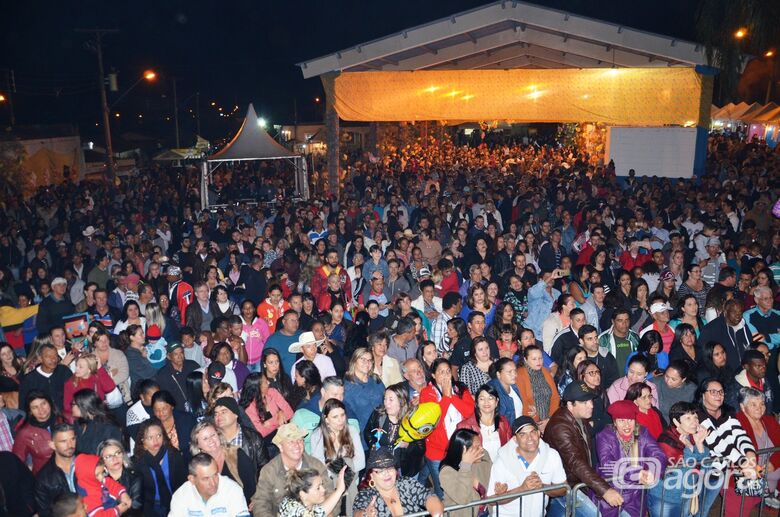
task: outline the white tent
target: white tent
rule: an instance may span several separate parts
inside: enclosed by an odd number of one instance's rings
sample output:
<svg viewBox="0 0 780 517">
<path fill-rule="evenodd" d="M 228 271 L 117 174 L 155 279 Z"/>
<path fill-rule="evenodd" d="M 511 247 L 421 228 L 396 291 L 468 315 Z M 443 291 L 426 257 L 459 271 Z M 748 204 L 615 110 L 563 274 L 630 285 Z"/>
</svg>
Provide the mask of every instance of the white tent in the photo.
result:
<svg viewBox="0 0 780 517">
<path fill-rule="evenodd" d="M 201 195 L 203 207 L 208 205 L 207 190 L 212 174 L 221 163 L 239 161 L 278 160 L 286 159 L 293 163 L 295 170 L 296 190 L 301 197 L 308 200 L 309 192 L 306 158 L 287 149 L 275 141 L 262 127 L 252 104 L 250 104 L 245 118 L 238 132 L 224 148 L 207 158 L 202 167 Z M 214 164 L 212 169 L 210 164 Z"/>
</svg>

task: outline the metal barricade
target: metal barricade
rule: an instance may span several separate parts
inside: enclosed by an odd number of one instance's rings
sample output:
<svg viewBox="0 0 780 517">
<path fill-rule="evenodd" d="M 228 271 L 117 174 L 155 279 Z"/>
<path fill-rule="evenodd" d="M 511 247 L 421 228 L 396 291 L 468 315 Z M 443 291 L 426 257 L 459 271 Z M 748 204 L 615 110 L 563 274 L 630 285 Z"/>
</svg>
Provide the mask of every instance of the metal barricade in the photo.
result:
<svg viewBox="0 0 780 517">
<path fill-rule="evenodd" d="M 659 506 L 663 509 L 667 494 L 667 486 L 666 482 L 670 476 L 698 468 L 696 475 L 701 477 L 695 487 L 686 486 L 686 488 L 695 488 L 693 496 L 699 499 L 699 507 L 693 517 L 707 517 L 712 514 L 712 508 L 716 507 L 718 495 L 721 500 L 718 515 L 722 517 L 726 515 L 727 498 L 730 502 L 735 497 L 740 497 L 739 514 L 729 513 L 729 517 L 736 517 L 744 515 L 750 515 L 754 508 L 758 508 L 758 517 L 765 515 L 777 515 L 779 511 L 766 507 L 763 496 L 756 506 L 745 508 L 746 495 L 737 496 L 734 490 L 734 485 L 731 481 L 734 475 L 731 469 L 720 471 L 721 475 L 716 477 L 711 475 L 717 468 L 711 465 L 718 460 L 714 458 L 708 458 L 700 462 L 680 467 L 670 467 L 666 469 L 664 477 L 657 481 L 662 484 L 660 500 L 652 501 L 654 507 Z M 569 493 L 567 504 L 567 517 L 575 517 L 577 508 L 577 494 L 581 492 L 588 496 L 588 488 L 586 484 L 581 483 L 574 486 Z M 758 465 L 764 477 L 768 474 L 767 463 L 772 453 L 780 452 L 780 446 L 757 450 Z M 650 517 L 685 517 L 689 515 L 684 504 L 680 509 L 680 513 L 665 513 L 656 508 L 648 508 Z M 708 512 L 704 514 L 705 490 L 709 490 L 708 494 L 713 500 Z M 644 500 L 649 494 L 649 489 L 642 489 L 640 507 L 644 507 Z M 717 493 L 714 486 L 704 485 L 709 483 L 713 479 L 717 479 Z M 596 515 L 600 517 L 601 513 L 597 503 L 596 508 Z M 616 488 L 622 496 L 623 489 Z M 616 484 L 611 482 L 612 487 Z"/>
<path fill-rule="evenodd" d="M 443 516 L 449 517 L 455 512 L 466 510 L 470 510 L 472 517 L 476 517 L 479 507 L 485 505 L 493 505 L 504 502 L 505 503 L 516 499 L 520 499 L 518 517 L 522 517 L 523 513 L 522 506 L 522 499 L 527 496 L 554 491 L 565 490 L 565 494 L 559 497 L 564 497 L 568 500 L 570 495 L 571 487 L 565 483 L 550 485 L 537 489 L 530 490 L 519 493 L 491 497 L 470 503 L 466 504 L 449 506 L 444 509 Z M 409 514 L 405 514 L 404 517 L 426 517 L 431 515 L 428 511 Z M 528 517 L 540 517 L 536 515 Z"/>
<path fill-rule="evenodd" d="M 444 509 L 443 516 L 450 517 L 454 511 L 471 510 L 471 517 L 476 517 L 479 506 L 492 505 L 520 498 L 518 517 L 522 517 L 522 498 L 531 495 L 564 489 L 566 493 L 562 497 L 566 498 L 566 517 L 576 517 L 577 503 L 577 494 L 581 492 L 587 497 L 588 486 L 584 483 L 580 483 L 571 488 L 568 484 L 551 485 L 518 494 L 496 496 L 467 504 L 450 506 Z M 707 517 L 712 513 L 711 508 L 715 507 L 716 501 L 712 503 L 709 513 L 704 515 L 705 478 L 716 468 L 711 466 L 716 459 L 708 458 L 700 462 L 680 467 L 670 467 L 666 469 L 664 477 L 657 482 L 663 483 L 660 500 L 652 502 L 654 506 L 658 504 L 663 505 L 666 500 L 667 494 L 665 481 L 674 473 L 678 473 L 698 468 L 697 476 L 701 476 L 693 496 L 699 499 L 699 508 L 693 517 Z M 734 486 L 730 481 L 733 476 L 733 471 L 727 469 L 720 477 L 724 482 L 717 487 L 717 492 L 708 492 L 714 499 L 721 498 L 719 516 L 724 517 L 726 513 L 726 500 L 732 497 L 740 497 L 739 515 L 730 513 L 728 517 L 736 517 L 750 514 L 754 508 L 758 508 L 758 517 L 778 514 L 777 510 L 768 508 L 762 498 L 756 507 L 745 508 L 746 495 L 738 496 L 734 493 Z M 772 453 L 780 452 L 780 447 L 757 450 L 757 457 L 764 476 L 767 474 L 767 462 Z M 649 508 L 650 517 L 687 517 L 688 513 L 683 505 L 678 513 L 671 514 L 657 511 L 657 508 Z M 426 517 L 431 514 L 427 511 L 404 515 L 404 517 Z M 649 489 L 642 489 L 640 507 L 644 507 L 644 498 L 648 497 Z M 596 504 L 596 515 L 601 517 L 601 511 Z M 618 490 L 623 496 L 623 489 Z"/>
</svg>

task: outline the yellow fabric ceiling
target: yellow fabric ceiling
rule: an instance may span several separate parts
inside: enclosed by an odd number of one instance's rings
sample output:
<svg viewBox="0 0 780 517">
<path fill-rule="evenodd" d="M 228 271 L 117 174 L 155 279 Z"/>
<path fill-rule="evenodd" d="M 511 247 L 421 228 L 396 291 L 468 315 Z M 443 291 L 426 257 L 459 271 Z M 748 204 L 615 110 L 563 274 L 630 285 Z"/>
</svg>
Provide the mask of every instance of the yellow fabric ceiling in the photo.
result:
<svg viewBox="0 0 780 517">
<path fill-rule="evenodd" d="M 387 72 L 346 72 L 324 81 L 329 97 L 334 100 L 336 111 L 342 119 L 353 121 L 416 121 L 421 120 L 466 121 L 506 120 L 512 122 L 599 122 L 626 125 L 706 125 L 708 116 L 701 108 L 702 99 L 711 91 L 711 78 L 699 76 L 693 68 L 622 68 L 618 69 L 535 69 Z"/>
</svg>

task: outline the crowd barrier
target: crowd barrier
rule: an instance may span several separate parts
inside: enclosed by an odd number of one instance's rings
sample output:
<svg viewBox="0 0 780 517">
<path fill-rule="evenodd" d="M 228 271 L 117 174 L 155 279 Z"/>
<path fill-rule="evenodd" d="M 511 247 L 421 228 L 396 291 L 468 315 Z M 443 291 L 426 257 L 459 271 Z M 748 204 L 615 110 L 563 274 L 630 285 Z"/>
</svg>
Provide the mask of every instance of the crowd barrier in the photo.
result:
<svg viewBox="0 0 780 517">
<path fill-rule="evenodd" d="M 504 503 L 518 498 L 522 501 L 523 497 L 541 493 L 560 490 L 562 489 L 566 491 L 565 497 L 569 500 L 571 488 L 567 483 L 550 485 L 537 489 L 526 491 L 520 497 L 516 494 L 504 495 L 487 498 L 467 504 L 450 506 L 445 508 L 443 514 L 444 517 L 450 517 L 464 510 L 470 510 L 470 517 L 477 517 L 479 507 L 485 505 L 492 505 L 496 503 Z M 431 515 L 427 511 L 404 515 L 404 517 L 425 517 Z M 520 503 L 518 517 L 523 517 L 522 505 Z M 528 517 L 540 517 L 538 516 L 525 516 Z"/>
<path fill-rule="evenodd" d="M 697 512 L 692 515 L 696 517 L 709 517 L 718 506 L 717 496 L 720 495 L 720 510 L 715 515 L 722 517 L 726 515 L 725 497 L 729 491 L 734 492 L 734 487 L 730 482 L 731 472 L 722 476 L 723 483 L 718 483 L 719 487 L 707 487 L 704 474 L 712 469 L 711 464 L 716 460 L 709 458 L 702 461 L 679 467 L 667 467 L 664 477 L 658 482 L 664 483 L 661 487 L 660 499 L 654 499 L 648 514 L 651 517 L 688 517 L 689 505 L 682 504 L 679 513 L 661 510 L 667 499 L 679 500 L 681 495 L 667 491 L 667 481 L 674 478 L 687 479 L 685 474 L 695 468 L 699 485 L 689 485 L 699 502 Z M 530 495 L 562 489 L 566 489 L 566 513 L 566 517 L 577 517 L 577 495 L 580 491 L 588 495 L 588 488 L 583 482 L 570 488 L 567 484 L 551 485 L 523 493 L 519 498 Z M 515 495 L 504 495 L 484 499 L 467 504 L 445 507 L 443 517 L 449 517 L 465 510 L 470 510 L 471 517 L 476 517 L 480 506 L 506 502 L 519 497 Z M 778 510 L 767 507 L 762 498 L 758 507 L 745 508 L 747 495 L 738 496 L 734 493 L 728 496 L 739 497 L 740 502 L 738 515 L 730 512 L 728 517 L 749 516 L 753 510 L 757 508 L 757 517 L 778 516 Z M 780 446 L 758 450 L 757 454 L 764 477 L 767 473 L 766 465 L 771 454 L 780 451 Z M 704 515 L 704 495 L 707 488 L 711 489 L 710 496 L 716 501 L 712 504 L 708 514 Z M 425 517 L 430 515 L 427 511 L 411 514 L 407 514 L 403 517 Z M 645 506 L 644 501 L 649 495 L 649 489 L 641 490 L 641 507 Z M 597 505 L 595 512 L 588 514 L 602 517 Z M 517 516 L 522 517 L 522 503 Z M 625 488 L 617 488 L 622 496 Z M 683 497 L 684 501 L 689 501 L 691 497 Z M 623 508 L 618 508 L 618 515 Z M 632 515 L 629 517 L 645 517 Z"/>
</svg>

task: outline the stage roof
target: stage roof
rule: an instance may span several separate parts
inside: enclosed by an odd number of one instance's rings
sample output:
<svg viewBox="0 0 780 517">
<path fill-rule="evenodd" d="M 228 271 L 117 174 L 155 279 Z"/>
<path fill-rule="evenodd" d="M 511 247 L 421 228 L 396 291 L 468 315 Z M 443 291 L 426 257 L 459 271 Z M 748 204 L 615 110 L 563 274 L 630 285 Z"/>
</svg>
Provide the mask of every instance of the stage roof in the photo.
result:
<svg viewBox="0 0 780 517">
<path fill-rule="evenodd" d="M 504 0 L 415 27 L 324 56 L 298 63 L 305 79 L 333 72 L 438 70 L 473 70 L 529 68 L 553 69 L 566 68 L 655 68 L 707 66 L 703 45 L 523 2 Z"/>
<path fill-rule="evenodd" d="M 208 158 L 208 162 L 233 161 L 241 161 L 271 159 L 292 158 L 298 155 L 279 144 L 260 126 L 258 118 L 252 104 L 250 104 L 245 118 L 238 132 L 228 144 L 222 149 Z"/>
</svg>

